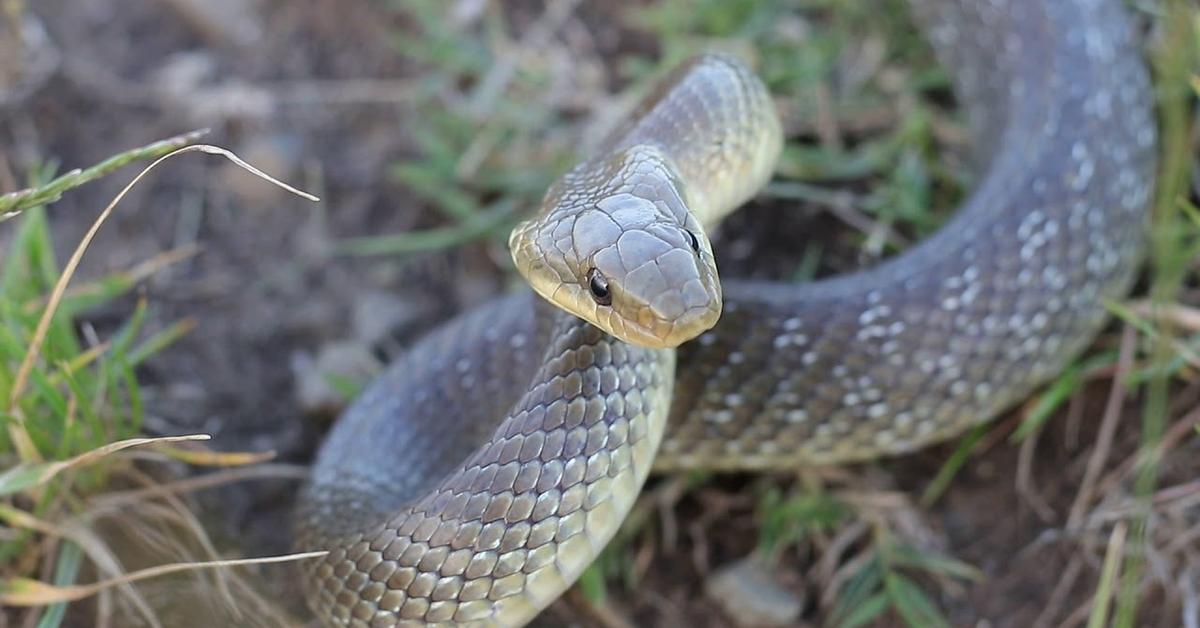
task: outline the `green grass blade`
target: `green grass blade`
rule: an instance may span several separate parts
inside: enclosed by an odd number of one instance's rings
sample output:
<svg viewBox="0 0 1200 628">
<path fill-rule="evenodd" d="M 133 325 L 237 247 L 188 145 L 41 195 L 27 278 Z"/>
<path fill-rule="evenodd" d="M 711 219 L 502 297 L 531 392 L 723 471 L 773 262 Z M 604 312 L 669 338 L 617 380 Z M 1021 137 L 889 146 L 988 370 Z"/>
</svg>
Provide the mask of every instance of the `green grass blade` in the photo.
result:
<svg viewBox="0 0 1200 628">
<path fill-rule="evenodd" d="M 607 595 L 607 586 L 603 566 L 600 561 L 597 561 L 588 566 L 578 580 L 578 585 L 585 598 L 594 604 L 598 604 L 603 603 Z"/>
<path fill-rule="evenodd" d="M 874 622 L 889 608 L 890 601 L 886 593 L 881 592 L 874 595 L 856 607 L 846 618 L 835 625 L 839 628 L 858 628 Z"/>
<path fill-rule="evenodd" d="M 1104 628 L 1107 622 L 1110 603 L 1123 558 L 1123 551 L 1126 532 L 1126 526 L 1122 521 L 1114 530 L 1111 536 L 1105 556 L 1102 568 L 1100 581 L 1093 596 L 1092 607 L 1087 625 L 1088 628 Z"/>
<path fill-rule="evenodd" d="M 76 583 L 83 556 L 81 548 L 71 541 L 67 541 L 62 544 L 56 563 L 53 582 L 57 586 L 68 586 Z M 48 605 L 35 628 L 57 628 L 61 625 L 64 618 L 67 604 L 63 602 Z"/>
<path fill-rule="evenodd" d="M 154 159 L 167 154 L 181 147 L 194 143 L 208 131 L 199 130 L 177 136 L 115 155 L 87 169 L 71 171 L 45 184 L 5 194 L 0 196 L 0 222 L 13 217 L 28 209 L 57 201 L 64 192 L 104 176 L 134 161 Z"/>
<path fill-rule="evenodd" d="M 844 621 L 876 595 L 880 593 L 883 576 L 883 564 L 877 553 L 869 560 L 850 578 L 845 587 L 840 593 L 834 610 L 831 616 L 834 624 L 839 624 Z"/>
<path fill-rule="evenodd" d="M 943 464 L 936 475 L 923 492 L 919 502 L 923 508 L 928 508 L 941 496 L 970 457 L 975 447 L 990 428 L 990 424 L 981 424 L 976 426 L 965 436 L 960 440 L 959 444 L 951 455 Z"/>
<path fill-rule="evenodd" d="M 970 564 L 940 553 L 928 550 L 924 550 L 908 545 L 895 545 L 891 551 L 889 559 L 894 566 L 906 567 L 944 576 L 965 580 L 981 581 L 985 578 L 982 571 Z"/>
<path fill-rule="evenodd" d="M 1116 351 L 1107 351 L 1098 354 L 1081 363 L 1070 366 L 1042 393 L 1009 439 L 1010 443 L 1019 443 L 1043 425 L 1085 382 L 1089 374 L 1115 365 L 1118 356 Z"/>
<path fill-rule="evenodd" d="M 934 604 L 916 583 L 901 574 L 894 572 L 885 574 L 884 581 L 885 589 L 893 607 L 910 628 L 949 628 L 949 623 Z"/>
</svg>

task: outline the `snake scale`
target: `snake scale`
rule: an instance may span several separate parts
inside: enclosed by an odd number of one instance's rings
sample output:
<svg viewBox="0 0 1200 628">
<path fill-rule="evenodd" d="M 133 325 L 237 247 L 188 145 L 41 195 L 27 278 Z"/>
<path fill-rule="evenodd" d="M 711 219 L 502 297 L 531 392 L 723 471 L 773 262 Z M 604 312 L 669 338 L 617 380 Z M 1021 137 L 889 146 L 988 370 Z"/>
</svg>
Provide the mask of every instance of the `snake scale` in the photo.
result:
<svg viewBox="0 0 1200 628">
<path fill-rule="evenodd" d="M 781 139 L 762 85 L 736 62 L 721 56 L 701 57 L 674 74 L 597 153 L 552 188 L 546 201 L 575 208 L 568 221 L 536 218 L 513 231 L 514 258 L 535 289 L 561 306 L 635 342 L 628 344 L 526 290 L 467 312 L 419 341 L 368 388 L 336 425 L 319 455 L 297 513 L 297 546 L 330 551 L 303 569 L 309 605 L 328 624 L 367 626 L 419 624 L 523 625 L 569 586 L 612 536 L 651 470 L 700 468 L 753 469 L 852 461 L 911 451 L 989 419 L 1062 369 L 1104 325 L 1106 301 L 1127 290 L 1137 265 L 1154 176 L 1156 135 L 1151 92 L 1132 21 L 1119 0 L 914 0 L 914 15 L 945 66 L 967 112 L 982 177 L 954 217 L 934 235 L 904 253 L 872 268 L 807 284 L 717 280 L 705 229 L 768 177 Z M 663 348 L 680 335 L 698 337 L 675 350 Z M 696 218 L 677 212 L 682 203 L 697 211 Z M 651 270 L 631 258 L 649 254 Z"/>
</svg>

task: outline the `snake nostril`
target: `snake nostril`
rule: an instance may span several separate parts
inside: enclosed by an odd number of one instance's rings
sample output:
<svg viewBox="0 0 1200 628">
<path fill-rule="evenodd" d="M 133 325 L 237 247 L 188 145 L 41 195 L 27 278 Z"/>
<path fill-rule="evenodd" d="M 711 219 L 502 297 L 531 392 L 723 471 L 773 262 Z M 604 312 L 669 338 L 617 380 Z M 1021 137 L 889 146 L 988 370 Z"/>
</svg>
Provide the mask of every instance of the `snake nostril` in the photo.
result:
<svg viewBox="0 0 1200 628">
<path fill-rule="evenodd" d="M 699 253 L 700 251 L 700 247 L 698 239 L 692 231 L 685 229 L 684 231 L 688 238 L 689 239 L 689 243 L 694 252 Z"/>
</svg>

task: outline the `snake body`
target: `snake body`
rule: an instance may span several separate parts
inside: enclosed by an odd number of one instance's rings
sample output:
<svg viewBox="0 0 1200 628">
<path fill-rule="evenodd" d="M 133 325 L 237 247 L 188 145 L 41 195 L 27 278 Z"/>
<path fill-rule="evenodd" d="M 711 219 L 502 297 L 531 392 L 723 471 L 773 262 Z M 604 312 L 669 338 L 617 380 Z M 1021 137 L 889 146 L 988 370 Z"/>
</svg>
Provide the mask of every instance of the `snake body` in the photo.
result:
<svg viewBox="0 0 1200 628">
<path fill-rule="evenodd" d="M 330 550 L 304 569 L 309 605 L 328 624 L 370 626 L 422 624 L 522 625 L 569 586 L 613 534 L 651 469 L 760 468 L 850 461 L 910 451 L 989 419 L 1062 369 L 1105 322 L 1105 303 L 1126 291 L 1140 255 L 1145 214 L 1153 185 L 1156 141 L 1149 84 L 1129 18 L 1118 0 L 919 0 L 913 13 L 955 79 L 956 93 L 968 111 L 982 178 L 953 219 L 923 243 L 872 269 L 803 285 L 725 280 L 720 286 L 724 309 L 716 326 L 676 350 L 628 344 L 527 292 L 504 297 L 463 315 L 423 338 L 371 385 L 331 431 L 300 500 L 296 532 L 300 549 Z M 649 148 L 666 154 L 667 174 L 685 201 L 712 208 L 738 202 L 750 192 L 723 187 L 722 172 L 673 165 L 672 147 L 700 146 L 668 139 Z M 703 97 L 674 98 L 669 84 L 637 114 L 659 116 L 655 132 L 685 135 L 706 127 Z M 614 155 L 641 150 L 622 144 L 622 132 L 640 133 L 636 119 L 601 148 Z M 738 72 L 727 59 L 706 57 L 721 73 Z M 681 264 L 685 277 L 702 282 L 704 268 Z M 670 202 L 654 205 L 668 219 Z M 593 157 L 589 169 L 612 163 Z M 596 179 L 575 170 L 575 182 Z"/>
</svg>

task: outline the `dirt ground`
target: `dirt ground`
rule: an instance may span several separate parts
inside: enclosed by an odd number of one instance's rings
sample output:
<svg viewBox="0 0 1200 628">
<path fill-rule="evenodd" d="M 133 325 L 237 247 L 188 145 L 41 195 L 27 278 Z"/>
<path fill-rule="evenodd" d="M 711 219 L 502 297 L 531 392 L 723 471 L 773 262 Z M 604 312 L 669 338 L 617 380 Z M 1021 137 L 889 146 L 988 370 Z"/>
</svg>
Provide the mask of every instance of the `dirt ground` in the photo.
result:
<svg viewBox="0 0 1200 628">
<path fill-rule="evenodd" d="M 216 450 L 275 451 L 286 476 L 309 462 L 343 399 L 328 374 L 361 383 L 404 345 L 452 314 L 482 302 L 512 286 L 502 242 L 492 239 L 420 255 L 359 257 L 336 254 L 335 245 L 346 238 L 438 226 L 444 220 L 391 173 L 396 161 L 418 155 L 414 133 L 424 122 L 410 103 L 424 78 L 421 68 L 396 50 L 412 23 L 389 3 L 305 0 L 221 1 L 206 9 L 186 0 L 40 0 L 32 6 L 60 49 L 60 68 L 34 95 L 0 110 L 0 180 L 20 180 L 33 164 L 56 158 L 64 169 L 91 164 L 114 152 L 203 126 L 212 129 L 206 141 L 226 146 L 265 170 L 324 199 L 316 205 L 276 191 L 212 158 L 192 156 L 174 161 L 133 192 L 88 252 L 81 279 L 132 266 L 165 251 L 198 245 L 199 252 L 149 278 L 137 293 L 150 302 L 150 330 L 192 317 L 197 329 L 141 368 L 150 433 L 212 433 Z M 1007 440 L 1022 418 L 1021 408 L 998 421 L 940 498 L 928 509 L 915 504 L 957 444 L 867 465 L 791 476 L 706 478 L 687 485 L 670 478 L 652 480 L 643 503 L 650 521 L 627 538 L 620 571 L 635 578 L 610 577 L 602 604 L 576 590 L 543 614 L 541 625 L 728 626 L 722 608 L 703 594 L 712 572 L 755 551 L 762 521 L 761 496 L 773 490 L 789 494 L 816 483 L 863 511 L 850 522 L 797 544 L 779 556 L 778 581 L 791 595 L 805 598 L 805 625 L 827 622 L 833 602 L 820 596 L 882 526 L 915 545 L 946 553 L 981 570 L 979 582 L 916 577 L 954 626 L 1082 625 L 1116 515 L 1129 505 L 1121 470 L 1137 452 L 1141 399 L 1132 395 L 1116 401 L 1121 417 L 1097 492 L 1076 504 L 1111 392 L 1110 373 L 1100 373 L 1056 413 L 1040 436 L 1020 447 Z M 193 494 L 194 507 L 224 555 L 257 556 L 290 552 L 289 517 L 297 480 L 259 478 Z M 1165 555 L 1148 570 L 1142 625 L 1178 625 L 1186 588 L 1200 573 L 1193 549 Z M 722 243 L 732 256 L 722 273 L 760 273 L 737 259 L 741 236 L 758 235 L 753 221 L 769 217 L 793 229 L 819 233 L 845 228 L 820 209 L 759 202 Z M 122 173 L 68 195 L 50 211 L 59 250 L 67 251 L 131 173 Z M 590 35 L 595 55 L 618 49 L 656 54 L 654 42 L 606 9 L 589 3 L 568 19 Z M 1179 429 L 1175 446 L 1165 459 L 1160 485 L 1200 494 L 1200 439 Z M 191 605 L 167 586 L 147 587 L 179 625 L 210 625 L 227 611 Z M 286 567 L 263 569 L 259 588 L 298 622 L 306 618 Z M 135 302 L 132 296 L 90 314 L 85 321 L 102 335 L 123 321 Z M 514 33 L 539 19 L 541 3 L 519 1 L 504 4 Z M 1173 416 L 1182 416 L 1200 397 L 1200 382 L 1176 388 Z M 822 273 L 860 262 L 852 248 L 835 245 Z M 580 107 L 563 131 L 566 138 L 583 138 L 591 111 Z M 1197 517 L 1195 500 L 1156 519 L 1169 531 L 1172 517 Z M 1122 330 L 1115 324 L 1096 346 L 1118 347 Z M 1073 507 L 1083 508 L 1082 525 L 1066 528 Z M 481 3 L 462 0 L 449 10 L 468 13 Z M 599 81 L 615 88 L 622 82 L 612 73 Z M 878 625 L 903 625 L 893 614 Z"/>
</svg>

